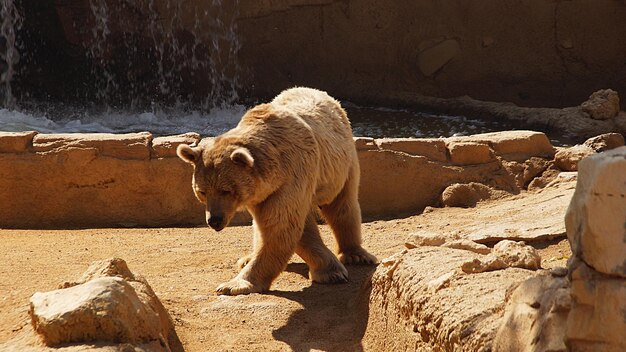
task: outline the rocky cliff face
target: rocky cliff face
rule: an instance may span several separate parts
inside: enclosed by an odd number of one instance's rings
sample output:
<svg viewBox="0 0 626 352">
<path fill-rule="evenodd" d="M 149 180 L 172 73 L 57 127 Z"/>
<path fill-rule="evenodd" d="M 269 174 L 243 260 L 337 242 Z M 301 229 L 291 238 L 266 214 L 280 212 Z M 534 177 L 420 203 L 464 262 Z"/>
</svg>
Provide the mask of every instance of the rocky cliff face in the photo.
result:
<svg viewBox="0 0 626 352">
<path fill-rule="evenodd" d="M 296 0 L 219 2 L 187 1 L 184 6 L 171 0 L 157 0 L 133 4 L 118 0 L 72 0 L 55 2 L 53 6 L 42 7 L 36 1 L 21 1 L 26 16 L 23 28 L 29 35 L 22 63 L 24 70 L 16 83 L 36 96 L 77 96 L 86 94 L 84 84 L 86 79 L 118 101 L 142 93 L 163 98 L 172 95 L 196 101 L 237 88 L 244 96 L 269 97 L 290 86 L 307 85 L 330 91 L 339 98 L 381 104 L 398 92 L 411 92 L 429 96 L 446 97 L 468 95 L 481 100 L 509 101 L 528 106 L 574 106 L 598 89 L 611 88 L 626 95 L 626 69 L 623 64 L 626 6 L 617 0 L 530 2 L 488 0 L 478 3 L 459 0 L 442 2 L 424 1 L 375 1 Z M 114 77 L 111 83 L 101 79 Z"/>
</svg>

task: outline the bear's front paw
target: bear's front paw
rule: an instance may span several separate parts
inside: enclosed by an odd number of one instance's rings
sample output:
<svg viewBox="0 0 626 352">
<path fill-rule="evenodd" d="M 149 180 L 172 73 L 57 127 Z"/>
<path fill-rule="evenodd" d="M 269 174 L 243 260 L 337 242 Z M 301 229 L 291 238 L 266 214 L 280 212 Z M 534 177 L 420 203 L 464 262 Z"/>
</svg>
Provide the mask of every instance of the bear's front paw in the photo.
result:
<svg viewBox="0 0 626 352">
<path fill-rule="evenodd" d="M 224 283 L 218 286 L 216 290 L 218 294 L 225 295 L 237 295 L 253 293 L 260 292 L 264 290 L 261 286 L 255 285 L 246 280 L 236 278 L 228 282 Z"/>
<path fill-rule="evenodd" d="M 237 261 L 237 266 L 239 269 L 243 269 L 251 260 L 253 256 L 252 254 L 248 255 L 247 255 L 241 258 Z"/>
<path fill-rule="evenodd" d="M 362 247 L 358 247 L 358 248 L 341 252 L 338 256 L 339 260 L 344 264 L 350 264 L 373 265 L 378 264 L 378 259 L 373 255 L 369 253 L 364 249 Z"/>
</svg>

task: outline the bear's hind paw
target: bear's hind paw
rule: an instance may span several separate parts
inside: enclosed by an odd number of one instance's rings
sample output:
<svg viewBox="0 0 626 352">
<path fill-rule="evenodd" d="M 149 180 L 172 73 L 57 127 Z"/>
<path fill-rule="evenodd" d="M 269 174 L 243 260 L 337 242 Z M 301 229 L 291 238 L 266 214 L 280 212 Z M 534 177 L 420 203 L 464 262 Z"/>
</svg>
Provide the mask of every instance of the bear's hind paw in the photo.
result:
<svg viewBox="0 0 626 352">
<path fill-rule="evenodd" d="M 218 294 L 223 295 L 237 295 L 254 293 L 263 291 L 262 287 L 255 285 L 246 280 L 237 278 L 222 284 L 218 286 L 216 290 Z"/>
<path fill-rule="evenodd" d="M 323 270 L 311 271 L 309 272 L 309 276 L 312 281 L 318 283 L 327 284 L 344 283 L 348 281 L 348 272 L 342 264 L 336 263 L 342 266 L 336 268 Z"/>
<path fill-rule="evenodd" d="M 361 247 L 352 250 L 339 253 L 338 257 L 341 263 L 346 264 L 373 265 L 378 264 L 378 260 L 375 256 L 371 254 Z"/>
</svg>

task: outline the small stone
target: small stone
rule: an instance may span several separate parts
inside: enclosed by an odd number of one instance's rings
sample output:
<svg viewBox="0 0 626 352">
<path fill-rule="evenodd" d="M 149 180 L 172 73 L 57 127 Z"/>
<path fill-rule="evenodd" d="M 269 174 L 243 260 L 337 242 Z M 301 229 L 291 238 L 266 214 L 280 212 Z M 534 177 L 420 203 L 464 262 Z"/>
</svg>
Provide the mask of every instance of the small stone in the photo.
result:
<svg viewBox="0 0 626 352">
<path fill-rule="evenodd" d="M 555 267 L 550 270 L 550 274 L 555 277 L 564 277 L 567 275 L 568 271 L 568 269 L 564 267 Z"/>
<path fill-rule="evenodd" d="M 479 259 L 477 258 L 466 262 L 462 264 L 461 268 L 463 272 L 472 274 L 499 270 L 507 268 L 508 266 L 503 260 L 492 253 Z"/>
<path fill-rule="evenodd" d="M 494 254 L 510 267 L 515 267 L 533 270 L 538 270 L 541 266 L 541 258 L 535 248 L 524 243 L 523 241 L 517 242 L 509 240 L 502 240 L 495 245 L 492 253 Z"/>
<path fill-rule="evenodd" d="M 410 238 L 408 242 L 416 246 L 440 246 L 446 242 L 446 237 L 440 234 L 433 233 L 424 231 L 421 231 L 410 235 Z"/>
</svg>

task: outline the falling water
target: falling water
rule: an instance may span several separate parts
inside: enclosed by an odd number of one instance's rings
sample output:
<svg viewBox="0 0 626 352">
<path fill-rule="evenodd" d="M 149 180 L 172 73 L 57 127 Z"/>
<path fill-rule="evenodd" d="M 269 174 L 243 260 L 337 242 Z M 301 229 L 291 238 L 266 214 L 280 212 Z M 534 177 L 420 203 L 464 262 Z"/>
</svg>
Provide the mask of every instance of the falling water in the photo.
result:
<svg viewBox="0 0 626 352">
<path fill-rule="evenodd" d="M 91 39 L 87 41 L 86 55 L 92 64 L 91 74 L 96 90 L 96 99 L 104 104 L 129 107 L 163 105 L 192 107 L 204 110 L 232 105 L 239 99 L 237 95 L 239 70 L 236 57 L 240 46 L 236 32 L 237 1 L 230 1 L 224 4 L 222 0 L 196 4 L 191 10 L 183 6 L 183 2 L 175 0 L 146 0 L 136 2 L 132 5 L 120 3 L 114 9 L 107 0 L 89 0 L 92 18 Z M 135 18 L 123 17 L 130 12 L 140 14 Z M 135 21 L 143 21 L 146 26 L 138 27 Z M 188 19 L 191 12 L 193 17 L 193 23 Z M 130 94 L 130 102 L 123 102 Z M 151 71 L 146 75 L 147 65 Z"/>
<path fill-rule="evenodd" d="M 13 0 L 0 0 L 0 92 L 0 107 L 14 108 L 16 104 L 15 98 L 12 93 L 11 84 L 15 71 L 15 67 L 19 60 L 19 54 L 16 45 L 16 32 L 21 27 L 22 19 L 18 12 Z"/>
</svg>

